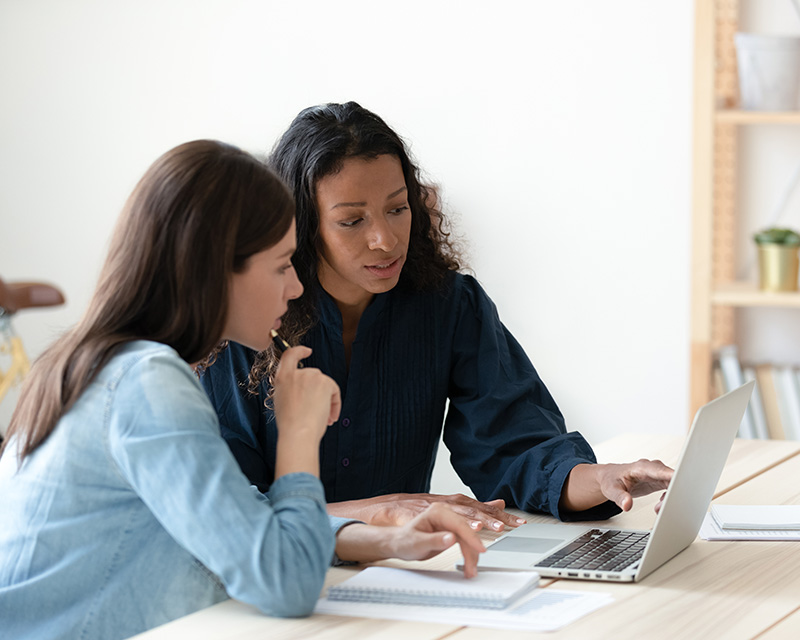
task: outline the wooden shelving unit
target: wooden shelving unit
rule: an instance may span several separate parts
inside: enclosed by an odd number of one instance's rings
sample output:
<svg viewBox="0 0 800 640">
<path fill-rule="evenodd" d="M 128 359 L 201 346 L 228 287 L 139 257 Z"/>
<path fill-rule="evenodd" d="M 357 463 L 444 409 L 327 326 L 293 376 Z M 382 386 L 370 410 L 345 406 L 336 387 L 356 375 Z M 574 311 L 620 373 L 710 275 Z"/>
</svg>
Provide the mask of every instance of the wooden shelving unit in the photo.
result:
<svg viewBox="0 0 800 640">
<path fill-rule="evenodd" d="M 738 124 L 742 125 L 753 124 L 800 124 L 800 111 L 790 112 L 765 112 L 746 111 L 731 109 L 724 109 L 715 111 L 715 121 L 719 124 Z"/>
<path fill-rule="evenodd" d="M 714 287 L 711 293 L 711 304 L 718 306 L 745 307 L 769 307 L 800 308 L 800 292 L 765 292 L 760 290 L 752 282 L 738 282 L 720 283 Z"/>
<path fill-rule="evenodd" d="M 755 125 L 800 125 L 800 112 L 759 112 L 738 110 L 738 86 L 734 39 L 738 26 L 739 11 L 738 0 L 695 0 L 694 136 L 693 149 L 693 239 L 690 401 L 691 415 L 703 404 L 712 398 L 712 371 L 714 350 L 735 340 L 735 309 L 741 307 L 777 307 L 800 308 L 800 293 L 768 293 L 760 291 L 755 284 L 736 281 L 735 273 L 737 133 L 739 127 Z"/>
</svg>

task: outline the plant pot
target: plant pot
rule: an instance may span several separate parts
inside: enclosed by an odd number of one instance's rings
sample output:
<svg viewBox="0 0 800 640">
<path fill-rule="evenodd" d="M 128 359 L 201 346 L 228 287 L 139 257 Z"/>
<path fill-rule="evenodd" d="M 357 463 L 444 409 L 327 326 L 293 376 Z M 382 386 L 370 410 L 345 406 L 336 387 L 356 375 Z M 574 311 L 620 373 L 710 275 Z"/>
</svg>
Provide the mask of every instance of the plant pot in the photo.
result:
<svg viewBox="0 0 800 640">
<path fill-rule="evenodd" d="M 765 291 L 798 291 L 798 273 L 800 265 L 799 247 L 770 243 L 763 243 L 758 245 L 760 288 Z"/>
</svg>

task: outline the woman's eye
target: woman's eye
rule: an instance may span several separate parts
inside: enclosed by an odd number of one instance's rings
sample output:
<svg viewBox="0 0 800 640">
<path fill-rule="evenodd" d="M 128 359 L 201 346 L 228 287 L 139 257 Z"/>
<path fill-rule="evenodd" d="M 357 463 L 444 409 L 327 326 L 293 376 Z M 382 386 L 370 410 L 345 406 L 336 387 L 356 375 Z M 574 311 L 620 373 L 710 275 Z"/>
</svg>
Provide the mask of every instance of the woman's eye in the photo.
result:
<svg viewBox="0 0 800 640">
<path fill-rule="evenodd" d="M 408 205 L 403 205 L 401 206 L 390 210 L 389 213 L 396 215 L 399 215 L 409 210 L 409 209 Z"/>
<path fill-rule="evenodd" d="M 359 218 L 353 220 L 343 221 L 338 224 L 342 227 L 344 227 L 349 228 L 357 226 L 363 219 Z"/>
<path fill-rule="evenodd" d="M 285 274 L 286 273 L 291 269 L 293 268 L 293 264 L 292 263 L 288 263 L 287 265 L 282 266 L 279 270 L 281 274 Z"/>
</svg>

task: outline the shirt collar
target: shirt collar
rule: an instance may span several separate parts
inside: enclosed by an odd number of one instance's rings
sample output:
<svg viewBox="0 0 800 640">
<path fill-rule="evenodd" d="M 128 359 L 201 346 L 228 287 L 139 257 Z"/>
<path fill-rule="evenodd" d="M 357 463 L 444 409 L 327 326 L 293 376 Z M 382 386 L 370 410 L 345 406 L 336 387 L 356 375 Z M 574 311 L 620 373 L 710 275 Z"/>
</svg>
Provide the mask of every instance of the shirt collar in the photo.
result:
<svg viewBox="0 0 800 640">
<path fill-rule="evenodd" d="M 315 286 L 318 303 L 317 308 L 320 320 L 322 324 L 341 334 L 342 330 L 342 321 L 341 314 L 335 300 L 317 281 Z M 359 322 L 359 333 L 368 328 L 374 323 L 394 295 L 395 288 L 387 292 L 375 295 L 363 313 Z"/>
</svg>

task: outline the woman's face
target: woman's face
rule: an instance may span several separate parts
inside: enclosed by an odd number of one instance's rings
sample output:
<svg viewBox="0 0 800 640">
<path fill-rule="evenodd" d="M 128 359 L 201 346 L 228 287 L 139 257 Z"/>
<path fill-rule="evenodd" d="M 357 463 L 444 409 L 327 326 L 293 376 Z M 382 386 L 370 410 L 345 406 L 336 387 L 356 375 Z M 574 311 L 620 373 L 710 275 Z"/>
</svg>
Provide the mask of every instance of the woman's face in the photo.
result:
<svg viewBox="0 0 800 640">
<path fill-rule="evenodd" d="M 280 328 L 280 317 L 286 312 L 288 300 L 299 297 L 303 290 L 290 260 L 296 248 L 295 222 L 276 245 L 253 255 L 246 262 L 243 271 L 232 274 L 229 296 L 228 315 L 224 337 L 260 351 L 266 348 L 271 342 L 270 330 Z"/>
<path fill-rule="evenodd" d="M 411 225 L 411 213 L 408 203 L 407 189 L 400 161 L 395 155 L 381 155 L 376 158 L 350 158 L 345 160 L 339 172 L 322 178 L 316 183 L 316 202 L 319 213 L 321 248 L 318 267 L 319 280 L 324 289 L 337 301 L 354 305 L 362 304 L 376 294 L 391 290 L 397 283 L 407 255 Z"/>
</svg>

